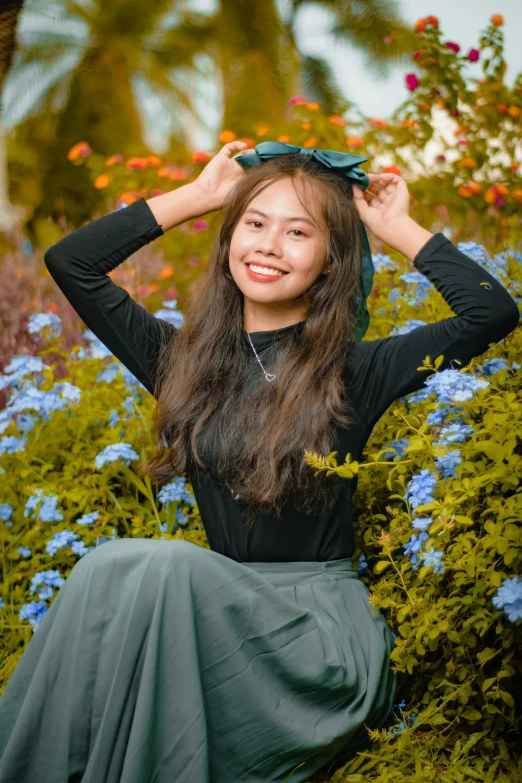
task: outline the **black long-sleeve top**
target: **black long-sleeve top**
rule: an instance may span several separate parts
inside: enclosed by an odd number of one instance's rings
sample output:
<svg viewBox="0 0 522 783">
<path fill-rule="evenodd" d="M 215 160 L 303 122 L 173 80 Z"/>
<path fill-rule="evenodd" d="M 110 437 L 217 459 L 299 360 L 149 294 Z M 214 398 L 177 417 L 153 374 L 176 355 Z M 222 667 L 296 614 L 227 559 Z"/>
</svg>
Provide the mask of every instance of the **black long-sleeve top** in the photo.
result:
<svg viewBox="0 0 522 783">
<path fill-rule="evenodd" d="M 413 260 L 414 267 L 432 283 L 456 315 L 414 329 L 407 334 L 357 342 L 347 351 L 346 372 L 353 421 L 348 429 L 337 429 L 335 447 L 340 464 L 348 453 L 358 461 L 375 424 L 394 400 L 422 388 L 429 372 L 418 370 L 427 354 L 433 359 L 443 353 L 444 359 L 438 370 L 450 367 L 452 359 L 459 359 L 461 367 L 509 334 L 519 323 L 520 314 L 516 303 L 501 284 L 478 264 L 458 250 L 442 233 L 437 233 L 425 243 Z M 87 326 L 151 393 L 158 350 L 167 328 L 174 338 L 177 330 L 175 326 L 152 315 L 106 274 L 140 248 L 164 233 L 145 200 L 141 198 L 125 209 L 118 210 L 91 222 L 63 238 L 45 252 L 45 263 L 54 280 Z M 229 487 L 214 482 L 204 473 L 197 471 L 189 475 L 210 547 L 215 551 L 239 561 L 324 561 L 350 557 L 355 553 L 352 526 L 352 499 L 358 479 L 339 481 L 328 503 L 320 515 L 304 515 L 289 503 L 285 508 L 282 519 L 261 513 L 253 525 Z M 249 333 L 261 361 L 277 348 L 277 339 L 289 330 L 300 328 L 299 323 L 281 329 Z M 241 331 L 250 351 L 246 331 Z"/>
</svg>

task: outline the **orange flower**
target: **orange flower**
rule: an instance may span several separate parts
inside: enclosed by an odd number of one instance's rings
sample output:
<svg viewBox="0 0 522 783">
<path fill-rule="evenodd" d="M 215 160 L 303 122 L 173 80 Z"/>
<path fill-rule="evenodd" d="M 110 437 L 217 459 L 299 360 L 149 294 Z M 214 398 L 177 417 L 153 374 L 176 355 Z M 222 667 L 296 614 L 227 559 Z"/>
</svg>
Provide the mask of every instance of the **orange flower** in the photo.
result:
<svg viewBox="0 0 522 783">
<path fill-rule="evenodd" d="M 254 140 L 250 138 L 241 138 L 239 140 L 247 144 L 249 148 L 252 148 L 256 146 L 256 144 Z"/>
<path fill-rule="evenodd" d="M 301 126 L 302 128 L 307 130 L 311 129 L 311 123 L 309 122 L 305 122 L 301 124 Z"/>
<path fill-rule="evenodd" d="M 315 147 L 317 140 L 315 137 L 311 137 L 306 140 L 305 141 L 302 146 L 304 147 L 302 148 L 308 148 Z"/>
<path fill-rule="evenodd" d="M 156 167 L 160 166 L 162 162 L 160 157 L 152 155 L 145 158 L 145 163 L 152 167 Z"/>
<path fill-rule="evenodd" d="M 89 145 L 85 142 L 79 142 L 70 149 L 67 156 L 70 161 L 74 161 L 80 158 L 87 157 L 92 151 Z"/>
<path fill-rule="evenodd" d="M 401 123 L 400 127 L 410 127 L 414 125 L 415 124 L 413 120 L 409 118 L 407 118 Z"/>
<path fill-rule="evenodd" d="M 505 114 L 506 114 L 508 110 L 506 106 L 503 104 L 498 104 L 496 107 L 498 113 Z"/>
<path fill-rule="evenodd" d="M 497 195 L 495 191 L 492 187 L 489 187 L 486 191 L 484 197 L 485 201 L 489 204 L 493 204 L 495 200 Z"/>
<path fill-rule="evenodd" d="M 312 110 L 316 110 L 320 109 L 321 106 L 320 103 L 316 102 L 309 102 L 311 103 L 307 103 L 306 106 L 307 108 Z"/>
<path fill-rule="evenodd" d="M 427 24 L 427 20 L 424 18 L 420 18 L 414 25 L 414 31 L 417 32 L 423 32 L 426 30 Z"/>
<path fill-rule="evenodd" d="M 159 278 L 163 280 L 173 276 L 175 273 L 175 268 L 171 266 L 167 266 L 162 269 L 160 273 Z"/>
<path fill-rule="evenodd" d="M 138 200 L 138 195 L 134 192 L 130 191 L 124 193 L 120 195 L 118 202 L 118 206 L 121 206 L 121 203 L 125 202 L 128 206 Z"/>
<path fill-rule="evenodd" d="M 145 170 L 148 166 L 145 159 L 141 157 L 132 157 L 127 160 L 126 167 L 131 170 Z"/>
<path fill-rule="evenodd" d="M 419 109 L 423 111 L 430 111 L 431 109 L 431 105 L 424 101 L 419 101 L 417 105 L 418 105 Z"/>
<path fill-rule="evenodd" d="M 461 134 L 466 132 L 468 128 L 464 125 L 460 125 L 453 131 L 455 136 L 457 136 Z"/>
<path fill-rule="evenodd" d="M 491 23 L 496 26 L 498 27 L 503 25 L 504 23 L 504 17 L 499 14 L 495 14 L 490 17 L 490 19 Z"/>
<path fill-rule="evenodd" d="M 507 111 L 509 115 L 515 119 L 517 119 L 520 115 L 520 110 L 516 105 L 515 107 L 514 105 L 509 107 Z"/>
<path fill-rule="evenodd" d="M 498 184 L 492 187 L 496 188 L 497 194 L 503 195 L 503 196 L 508 194 L 508 189 L 505 185 L 501 184 Z"/>
<path fill-rule="evenodd" d="M 481 192 L 481 186 L 479 183 L 472 181 L 467 184 L 468 189 L 472 195 L 475 195 Z"/>
<path fill-rule="evenodd" d="M 236 140 L 236 133 L 230 130 L 224 130 L 220 133 L 219 138 L 219 140 L 223 143 L 225 144 L 233 141 Z"/>
<path fill-rule="evenodd" d="M 513 161 L 510 165 L 510 170 L 513 171 L 517 171 L 520 165 L 521 164 L 517 161 Z"/>
<path fill-rule="evenodd" d="M 428 15 L 430 16 L 426 17 L 426 22 L 430 24 L 434 27 L 438 27 L 439 26 L 439 22 L 438 17 L 437 17 L 433 15 Z"/>
<path fill-rule="evenodd" d="M 400 168 L 399 167 L 394 165 L 389 165 L 391 166 L 386 166 L 381 168 L 381 173 L 391 173 L 399 175 L 397 176 L 402 176 L 402 172 Z"/>
<path fill-rule="evenodd" d="M 348 136 L 350 137 L 346 137 L 346 145 L 351 148 L 351 147 L 355 147 L 360 146 L 364 144 L 364 139 L 361 138 L 356 136 Z"/>
<path fill-rule="evenodd" d="M 385 129 L 388 127 L 388 123 L 384 120 L 377 118 L 370 118 L 369 120 L 369 124 Z"/>
<path fill-rule="evenodd" d="M 459 186 L 458 191 L 458 195 L 464 198 L 469 198 L 472 194 L 466 184 L 463 184 Z"/>
<path fill-rule="evenodd" d="M 279 135 L 276 140 L 279 142 L 284 143 L 290 143 L 291 137 L 287 135 Z"/>
<path fill-rule="evenodd" d="M 58 312 L 58 306 L 54 303 L 50 303 L 47 308 L 48 313 L 49 312 L 56 313 Z"/>
<path fill-rule="evenodd" d="M 152 197 L 156 197 L 160 195 L 162 195 L 167 191 L 165 191 L 162 189 L 157 188 L 153 188 L 152 190 L 151 188 L 150 195 Z"/>
<path fill-rule="evenodd" d="M 264 126 L 259 127 L 257 131 L 256 130 L 256 134 L 258 137 L 266 135 L 270 129 L 269 126 L 264 125 Z"/>
<path fill-rule="evenodd" d="M 343 127 L 345 126 L 345 120 L 341 117 L 337 115 L 330 115 L 332 116 L 328 117 L 328 121 L 333 124 Z"/>
<path fill-rule="evenodd" d="M 94 182 L 94 187 L 97 189 L 103 189 L 107 187 L 110 183 L 110 179 L 107 174 L 102 174 L 97 177 Z"/>
<path fill-rule="evenodd" d="M 124 159 L 122 155 L 120 154 L 116 154 L 107 158 L 105 162 L 105 166 L 108 167 L 113 165 L 117 163 L 123 163 Z"/>
<path fill-rule="evenodd" d="M 474 158 L 470 157 L 466 157 L 462 159 L 461 159 L 459 163 L 459 166 L 465 168 L 474 168 L 478 165 L 476 160 Z"/>
<path fill-rule="evenodd" d="M 203 151 L 194 151 L 192 154 L 192 159 L 194 163 L 199 164 L 207 163 L 211 156 L 207 152 Z"/>
<path fill-rule="evenodd" d="M 513 198 L 522 202 L 522 189 L 516 189 L 512 191 L 512 194 Z"/>
</svg>

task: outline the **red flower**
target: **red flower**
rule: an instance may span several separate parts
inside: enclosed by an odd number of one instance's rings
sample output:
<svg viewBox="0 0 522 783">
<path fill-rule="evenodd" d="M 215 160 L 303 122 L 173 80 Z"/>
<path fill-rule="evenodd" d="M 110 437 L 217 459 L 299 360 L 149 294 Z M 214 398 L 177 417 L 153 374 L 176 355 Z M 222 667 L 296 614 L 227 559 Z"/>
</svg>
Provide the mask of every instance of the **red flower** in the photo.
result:
<svg viewBox="0 0 522 783">
<path fill-rule="evenodd" d="M 308 99 L 303 95 L 297 95 L 292 97 L 288 100 L 288 104 L 291 106 L 302 104 L 308 102 Z"/>
<path fill-rule="evenodd" d="M 413 73 L 411 73 L 406 75 L 405 80 L 407 88 L 411 91 L 412 91 L 416 90 L 419 84 L 417 76 Z"/>
<path fill-rule="evenodd" d="M 469 50 L 468 56 L 468 60 L 472 62 L 475 62 L 479 60 L 480 54 L 479 50 L 473 48 Z"/>
<path fill-rule="evenodd" d="M 447 41 L 443 43 L 445 44 L 444 45 L 450 48 L 456 53 L 460 52 L 460 46 L 456 43 L 451 41 Z"/>
</svg>

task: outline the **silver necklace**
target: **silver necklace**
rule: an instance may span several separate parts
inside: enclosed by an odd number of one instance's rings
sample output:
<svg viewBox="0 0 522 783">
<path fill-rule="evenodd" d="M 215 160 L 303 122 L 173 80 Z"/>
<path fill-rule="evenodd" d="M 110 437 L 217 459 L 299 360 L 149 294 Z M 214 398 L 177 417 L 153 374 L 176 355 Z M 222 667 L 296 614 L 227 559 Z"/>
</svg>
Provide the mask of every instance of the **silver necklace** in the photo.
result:
<svg viewBox="0 0 522 783">
<path fill-rule="evenodd" d="M 267 373 L 263 366 L 255 349 L 250 337 L 250 335 L 247 331 L 248 338 L 257 359 L 264 373 L 266 380 L 270 382 L 274 380 L 276 376 L 273 374 Z"/>
</svg>

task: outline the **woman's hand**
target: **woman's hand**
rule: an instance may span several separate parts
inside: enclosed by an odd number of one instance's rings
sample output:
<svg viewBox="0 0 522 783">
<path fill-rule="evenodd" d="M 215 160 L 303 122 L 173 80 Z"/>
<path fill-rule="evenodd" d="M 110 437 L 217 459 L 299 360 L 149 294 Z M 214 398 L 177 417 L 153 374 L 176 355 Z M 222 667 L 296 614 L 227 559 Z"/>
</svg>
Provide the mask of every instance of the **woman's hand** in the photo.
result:
<svg viewBox="0 0 522 783">
<path fill-rule="evenodd" d="M 405 179 L 393 173 L 370 174 L 369 173 L 370 184 L 363 192 L 357 185 L 353 185 L 354 202 L 362 221 L 375 236 L 392 247 L 394 246 L 394 235 L 405 220 L 409 221 L 409 204 L 410 198 Z"/>
<path fill-rule="evenodd" d="M 212 158 L 192 184 L 200 193 L 203 201 L 208 208 L 208 212 L 217 210 L 222 208 L 228 194 L 237 182 L 246 172 L 231 156 L 235 149 L 243 153 L 249 145 L 245 142 L 237 140 L 228 143 Z"/>
</svg>

